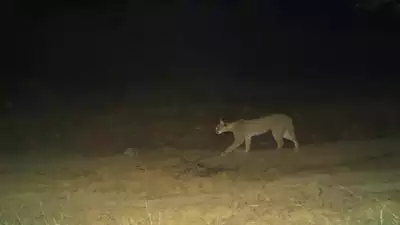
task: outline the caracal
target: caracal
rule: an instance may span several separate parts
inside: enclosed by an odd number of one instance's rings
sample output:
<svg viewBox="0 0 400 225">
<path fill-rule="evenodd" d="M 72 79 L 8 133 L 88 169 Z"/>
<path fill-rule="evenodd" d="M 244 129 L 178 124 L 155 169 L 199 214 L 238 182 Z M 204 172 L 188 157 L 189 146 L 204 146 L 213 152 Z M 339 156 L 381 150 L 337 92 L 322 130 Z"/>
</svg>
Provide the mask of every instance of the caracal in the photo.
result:
<svg viewBox="0 0 400 225">
<path fill-rule="evenodd" d="M 295 151 L 298 152 L 299 144 L 296 139 L 295 130 L 292 122 L 292 118 L 286 115 L 282 114 L 273 114 L 256 119 L 246 120 L 242 119 L 234 122 L 229 123 L 225 123 L 221 118 L 219 123 L 216 127 L 216 134 L 221 134 L 225 132 L 232 132 L 234 137 L 234 141 L 221 155 L 223 156 L 231 152 L 241 145 L 245 141 L 245 152 L 249 152 L 251 145 L 251 137 L 263 134 L 271 130 L 273 136 L 277 144 L 277 149 L 283 148 L 284 142 L 283 138 L 289 140 L 294 143 Z"/>
</svg>

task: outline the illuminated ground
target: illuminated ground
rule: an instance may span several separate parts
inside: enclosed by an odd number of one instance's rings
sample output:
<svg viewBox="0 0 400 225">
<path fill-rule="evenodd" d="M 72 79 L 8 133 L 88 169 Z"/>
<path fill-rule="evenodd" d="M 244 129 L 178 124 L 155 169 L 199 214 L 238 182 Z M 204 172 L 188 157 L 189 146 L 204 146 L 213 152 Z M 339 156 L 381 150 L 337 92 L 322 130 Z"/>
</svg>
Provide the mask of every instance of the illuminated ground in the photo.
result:
<svg viewBox="0 0 400 225">
<path fill-rule="evenodd" d="M 348 142 L 304 146 L 299 153 L 294 153 L 289 147 L 279 151 L 257 148 L 248 154 L 238 152 L 225 157 L 219 157 L 217 152 L 204 149 L 190 149 L 182 150 L 171 148 L 138 149 L 137 155 L 131 156 L 120 154 L 100 157 L 63 155 L 58 157 L 54 154 L 44 155 L 30 154 L 18 159 L 14 158 L 1 158 L 0 171 L 0 197 L 1 215 L 0 224 L 80 224 L 84 225 L 111 224 L 169 224 L 173 225 L 222 224 L 233 225 L 254 224 L 295 225 L 308 224 L 400 224 L 400 139 L 381 139 L 376 141 Z"/>
</svg>

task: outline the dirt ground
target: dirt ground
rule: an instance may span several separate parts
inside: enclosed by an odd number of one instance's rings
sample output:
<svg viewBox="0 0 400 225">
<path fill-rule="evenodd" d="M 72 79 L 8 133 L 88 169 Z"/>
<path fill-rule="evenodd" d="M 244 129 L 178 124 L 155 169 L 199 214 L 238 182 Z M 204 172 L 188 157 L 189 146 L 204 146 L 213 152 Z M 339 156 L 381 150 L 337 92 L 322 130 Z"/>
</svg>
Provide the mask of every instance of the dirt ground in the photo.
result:
<svg viewBox="0 0 400 225">
<path fill-rule="evenodd" d="M 296 153 L 289 147 L 279 151 L 271 149 L 255 149 L 246 154 L 240 150 L 222 158 L 218 152 L 201 149 L 176 149 L 172 148 L 146 149 L 132 149 L 132 155 L 120 154 L 99 157 L 72 155 L 44 155 L 32 154 L 17 158 L 9 157 L 0 159 L 0 224 L 54 224 L 87 225 L 116 224 L 120 225 L 133 224 L 191 225 L 204 224 L 226 225 L 265 224 L 284 225 L 293 224 L 352 224 L 373 225 L 382 224 L 400 224 L 400 139 L 380 139 L 378 140 L 307 145 L 300 148 L 300 152 Z"/>
</svg>

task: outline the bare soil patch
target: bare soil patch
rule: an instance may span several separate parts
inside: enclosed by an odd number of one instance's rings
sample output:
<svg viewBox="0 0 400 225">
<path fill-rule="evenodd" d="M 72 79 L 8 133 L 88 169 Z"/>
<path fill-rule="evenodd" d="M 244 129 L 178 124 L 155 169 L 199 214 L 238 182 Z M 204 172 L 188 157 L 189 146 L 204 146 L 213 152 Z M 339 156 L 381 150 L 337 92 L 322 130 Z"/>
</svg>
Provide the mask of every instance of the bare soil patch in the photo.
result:
<svg viewBox="0 0 400 225">
<path fill-rule="evenodd" d="M 392 139 L 380 139 L 371 141 L 337 143 L 303 146 L 297 154 L 289 148 L 280 151 L 270 150 L 254 150 L 247 154 L 239 151 L 225 157 L 218 156 L 218 152 L 212 152 L 200 149 L 182 149 L 162 148 L 151 151 L 139 150 L 138 154 L 131 157 L 122 154 L 114 156 L 96 157 L 69 156 L 61 157 L 38 155 L 13 160 L 2 158 L 0 166 L 0 224 L 169 224 L 173 225 L 202 224 L 338 224 L 399 224 L 400 208 L 400 140 Z"/>
</svg>

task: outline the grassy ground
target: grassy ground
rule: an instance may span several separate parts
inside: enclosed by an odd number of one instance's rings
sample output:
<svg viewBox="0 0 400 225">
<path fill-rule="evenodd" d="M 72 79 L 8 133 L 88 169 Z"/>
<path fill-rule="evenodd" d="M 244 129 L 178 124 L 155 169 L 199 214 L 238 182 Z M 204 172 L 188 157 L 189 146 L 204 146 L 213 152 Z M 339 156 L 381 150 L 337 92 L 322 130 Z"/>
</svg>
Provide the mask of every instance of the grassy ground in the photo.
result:
<svg viewBox="0 0 400 225">
<path fill-rule="evenodd" d="M 279 152 L 273 151 L 254 151 L 247 154 L 240 152 L 224 157 L 220 157 L 211 152 L 195 150 L 180 151 L 172 149 L 161 149 L 151 152 L 139 152 L 134 156 L 78 157 L 48 158 L 44 155 L 16 160 L 2 160 L 0 174 L 2 184 L 0 188 L 1 215 L 0 223 L 5 224 L 263 224 L 398 224 L 400 208 L 400 168 L 399 140 L 380 140 L 378 141 L 330 144 L 305 147 L 297 154 L 286 148 Z"/>
<path fill-rule="evenodd" d="M 201 224 L 226 225 L 261 224 L 287 225 L 292 224 L 400 224 L 400 138 L 381 138 L 362 127 L 373 127 L 355 123 L 344 128 L 346 117 L 331 117 L 335 120 L 320 126 L 323 116 L 316 116 L 316 110 L 304 110 L 299 114 L 292 114 L 298 124 L 298 135 L 302 146 L 297 154 L 287 142 L 287 148 L 277 151 L 269 134 L 255 138 L 254 149 L 246 155 L 241 149 L 225 157 L 218 156 L 232 141 L 231 135 L 215 136 L 214 127 L 224 109 L 212 109 L 212 113 L 191 108 L 176 110 L 167 107 L 157 110 L 158 115 L 130 110 L 123 108 L 89 117 L 84 112 L 70 114 L 68 119 L 56 114 L 45 119 L 22 118 L 5 120 L 2 125 L 10 132 L 2 137 L 2 149 L 10 149 L 9 153 L 0 158 L 0 224 L 80 224 L 85 225 L 110 224 L 169 224 L 174 225 Z M 258 111 L 244 107 L 239 107 L 244 110 L 228 116 L 228 120 L 256 116 Z M 131 148 L 135 154 L 130 156 L 122 154 L 126 148 Z M 337 137 L 333 141 L 323 137 Z M 359 121 L 373 121 L 364 119 Z"/>
</svg>

